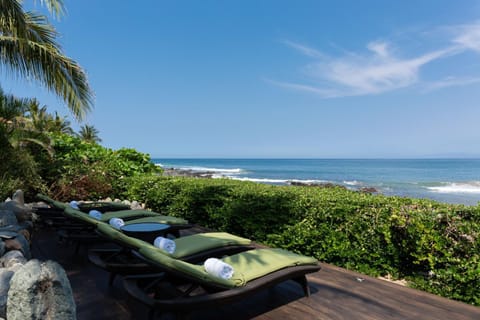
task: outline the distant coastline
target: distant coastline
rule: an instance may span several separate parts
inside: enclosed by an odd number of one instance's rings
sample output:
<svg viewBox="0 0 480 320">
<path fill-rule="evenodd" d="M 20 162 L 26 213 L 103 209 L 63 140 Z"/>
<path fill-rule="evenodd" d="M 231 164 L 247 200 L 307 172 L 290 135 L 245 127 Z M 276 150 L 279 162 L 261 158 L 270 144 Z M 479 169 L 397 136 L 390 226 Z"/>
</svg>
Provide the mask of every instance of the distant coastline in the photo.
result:
<svg viewBox="0 0 480 320">
<path fill-rule="evenodd" d="M 480 159 L 153 159 L 154 163 L 163 167 L 167 176 L 185 176 L 207 178 L 225 178 L 277 185 L 315 186 L 325 187 L 336 185 L 352 190 L 389 195 L 431 199 L 441 202 L 470 205 L 476 205 L 480 200 Z"/>
</svg>

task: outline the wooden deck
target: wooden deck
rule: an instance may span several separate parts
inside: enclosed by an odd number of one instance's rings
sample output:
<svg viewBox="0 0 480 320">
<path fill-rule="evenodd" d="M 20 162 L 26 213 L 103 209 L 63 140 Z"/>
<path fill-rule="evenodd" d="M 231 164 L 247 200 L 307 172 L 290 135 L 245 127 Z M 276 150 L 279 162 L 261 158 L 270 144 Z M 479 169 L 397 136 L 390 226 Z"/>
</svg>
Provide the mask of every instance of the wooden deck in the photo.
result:
<svg viewBox="0 0 480 320">
<path fill-rule="evenodd" d="M 480 308 L 447 299 L 382 280 L 376 279 L 327 264 L 322 264 L 322 269 L 317 273 L 308 276 L 312 295 L 308 298 L 303 297 L 302 290 L 295 282 L 289 281 L 233 304 L 219 307 L 212 310 L 201 310 L 192 314 L 191 319 L 256 319 L 260 320 L 289 319 L 434 319 L 480 319 Z M 108 274 L 90 264 L 86 258 L 86 252 L 84 248 L 75 256 L 74 247 L 58 243 L 54 231 L 40 231 L 35 234 L 32 247 L 34 257 L 43 260 L 51 259 L 60 263 L 66 270 L 72 286 L 77 307 L 77 316 L 79 320 L 105 319 L 104 320 L 147 319 L 147 311 L 145 307 L 129 298 L 123 289 L 121 279 L 117 278 L 112 287 L 108 286 Z M 169 314 L 157 317 L 159 319 L 172 319 Z"/>
</svg>

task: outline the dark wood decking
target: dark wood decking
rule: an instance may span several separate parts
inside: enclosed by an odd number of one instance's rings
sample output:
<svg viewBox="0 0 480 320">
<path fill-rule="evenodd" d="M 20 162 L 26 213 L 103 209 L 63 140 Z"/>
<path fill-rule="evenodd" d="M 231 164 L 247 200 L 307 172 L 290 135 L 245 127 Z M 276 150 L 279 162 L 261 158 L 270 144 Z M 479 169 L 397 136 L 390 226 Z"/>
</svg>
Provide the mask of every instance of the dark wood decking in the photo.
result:
<svg viewBox="0 0 480 320">
<path fill-rule="evenodd" d="M 327 264 L 322 264 L 322 269 L 317 273 L 308 276 L 312 295 L 308 298 L 304 297 L 301 289 L 295 282 L 289 281 L 233 304 L 209 310 L 201 310 L 192 314 L 191 319 L 255 319 L 262 320 L 285 319 L 439 319 L 480 319 L 480 308 L 447 299 L 385 281 L 373 278 Z M 147 319 L 147 311 L 145 307 L 129 298 L 123 289 L 121 279 L 117 278 L 112 287 L 108 287 L 108 274 L 90 264 L 87 259 L 85 249 L 81 249 L 77 255 L 74 254 L 74 247 L 58 243 L 54 231 L 42 231 L 35 234 L 32 249 L 34 257 L 43 260 L 51 259 L 60 263 L 65 269 L 70 280 L 77 306 L 77 316 L 79 320 L 106 319 L 118 320 L 129 319 Z M 158 319 L 172 319 L 171 315 L 158 316 Z"/>
</svg>

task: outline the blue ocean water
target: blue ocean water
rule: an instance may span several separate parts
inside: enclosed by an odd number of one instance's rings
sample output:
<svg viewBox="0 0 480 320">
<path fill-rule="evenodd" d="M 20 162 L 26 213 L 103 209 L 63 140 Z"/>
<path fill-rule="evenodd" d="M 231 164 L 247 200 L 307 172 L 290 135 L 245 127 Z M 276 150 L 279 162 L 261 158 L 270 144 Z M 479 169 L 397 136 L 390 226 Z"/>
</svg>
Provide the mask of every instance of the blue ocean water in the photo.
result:
<svg viewBox="0 0 480 320">
<path fill-rule="evenodd" d="M 288 184 L 292 181 L 319 183 L 329 182 L 345 186 L 352 189 L 358 189 L 362 187 L 375 187 L 381 194 L 433 199 L 442 202 L 475 205 L 480 201 L 480 159 L 357 159 L 209 159 L 152 159 L 155 163 L 163 167 L 213 173 L 213 177 L 218 178 L 222 177 L 240 180 L 246 180 L 279 185 Z"/>
</svg>

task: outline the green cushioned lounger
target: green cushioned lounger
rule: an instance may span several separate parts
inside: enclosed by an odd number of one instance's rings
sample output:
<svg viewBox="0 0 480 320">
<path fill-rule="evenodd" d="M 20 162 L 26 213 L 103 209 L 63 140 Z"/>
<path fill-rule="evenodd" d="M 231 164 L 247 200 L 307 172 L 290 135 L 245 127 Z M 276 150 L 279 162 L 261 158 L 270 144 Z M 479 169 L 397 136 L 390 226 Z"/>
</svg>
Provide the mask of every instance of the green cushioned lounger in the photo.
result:
<svg viewBox="0 0 480 320">
<path fill-rule="evenodd" d="M 316 259 L 297 254 L 281 249 L 255 249 L 224 257 L 222 260 L 232 266 L 234 270 L 232 278 L 224 279 L 214 276 L 206 272 L 202 264 L 194 264 L 179 260 L 165 255 L 148 245 L 137 250 L 136 255 L 164 271 L 153 275 L 125 276 L 124 281 L 124 287 L 129 295 L 148 306 L 150 319 L 154 318 L 156 312 L 173 312 L 180 317 L 188 317 L 188 313 L 196 309 L 207 308 L 214 308 L 220 304 L 226 304 L 241 299 L 246 298 L 259 291 L 289 280 L 293 280 L 301 286 L 305 296 L 309 296 L 310 292 L 306 275 L 319 271 L 321 267 Z M 155 295 L 166 287 L 172 287 L 176 289 L 160 295 Z M 173 275 L 174 282 L 170 280 Z"/>
<path fill-rule="evenodd" d="M 152 265 L 139 258 L 132 255 L 130 250 L 149 246 L 154 250 L 173 258 L 191 262 L 203 261 L 209 257 L 219 257 L 244 251 L 254 249 L 251 243 L 251 240 L 222 232 L 213 232 L 191 235 L 177 238 L 173 240 L 177 247 L 172 255 L 142 240 L 129 236 L 105 223 L 101 222 L 97 224 L 97 232 L 103 238 L 119 245 L 124 249 L 115 249 L 93 248 L 89 250 L 88 257 L 91 263 L 100 268 L 110 273 L 110 277 L 109 283 L 112 284 L 117 274 L 123 275 L 149 273 L 153 272 L 157 269 Z"/>
<path fill-rule="evenodd" d="M 118 202 L 114 202 L 92 201 L 84 202 L 80 201 L 78 204 L 80 210 L 87 213 L 91 210 L 97 210 L 101 212 L 116 211 L 122 210 L 126 210 L 130 209 L 130 206 L 126 204 Z M 61 202 L 54 200 L 47 196 L 42 194 L 37 194 L 36 197 L 41 200 L 48 204 L 54 208 L 62 210 L 70 205 L 67 203 Z"/>
<path fill-rule="evenodd" d="M 77 219 L 92 225 L 97 225 L 100 223 L 108 224 L 111 218 L 119 218 L 125 221 L 126 225 L 130 224 L 150 222 L 168 224 L 178 229 L 192 227 L 188 223 L 188 221 L 180 218 L 160 215 L 156 213 L 146 210 L 129 210 L 109 212 L 103 213 L 100 221 L 83 212 L 67 206 L 64 210 L 65 215 L 72 218 Z"/>
<path fill-rule="evenodd" d="M 124 278 L 124 287 L 131 296 L 150 307 L 150 316 L 153 317 L 155 310 L 172 311 L 181 313 L 188 312 L 196 308 L 212 307 L 220 303 L 226 303 L 248 296 L 257 291 L 288 280 L 293 280 L 302 286 L 305 296 L 310 294 L 306 274 L 316 272 L 321 269 L 318 261 L 314 258 L 297 254 L 281 249 L 270 248 L 249 250 L 231 255 L 224 256 L 221 260 L 234 268 L 233 278 L 225 279 L 212 275 L 205 271 L 203 263 L 208 257 L 206 256 L 196 264 L 180 260 L 148 243 L 141 241 L 134 240 L 123 234 L 115 234 L 118 242 L 133 249 L 134 254 L 148 263 L 157 267 L 162 273 L 154 275 L 148 275 L 128 276 Z M 161 291 L 166 282 L 170 286 L 179 286 L 176 290 L 172 290 L 170 296 L 166 293 L 161 297 L 155 298 L 155 292 Z M 205 247 L 209 245 L 204 239 L 198 239 L 198 242 L 204 242 Z M 171 275 L 176 281 L 170 281 Z M 99 229 L 104 227 L 99 225 Z"/>
<path fill-rule="evenodd" d="M 120 218 L 125 221 L 125 224 L 130 224 L 134 222 L 128 222 L 135 219 L 134 223 L 149 222 L 155 222 L 167 224 L 188 224 L 188 221 L 184 219 L 170 216 L 165 216 L 158 213 L 147 210 L 140 209 L 142 210 L 125 210 L 110 212 L 105 212 L 102 216 L 102 221 L 107 222 L 112 218 Z"/>
<path fill-rule="evenodd" d="M 101 223 L 97 225 L 97 231 L 104 237 L 109 240 L 132 249 L 138 249 L 143 247 L 147 247 L 162 254 L 175 259 L 190 260 L 199 260 L 191 258 L 199 256 L 205 258 L 221 252 L 223 253 L 232 252 L 230 249 L 234 247 L 242 251 L 253 248 L 251 245 L 251 240 L 223 232 L 212 232 L 196 234 L 173 239 L 176 245 L 175 253 L 171 254 L 156 247 L 142 240 L 127 236 L 122 232 L 115 229 L 109 225 Z"/>
<path fill-rule="evenodd" d="M 169 257 L 158 250 L 149 246 L 144 246 L 139 249 L 139 254 L 149 261 L 161 267 L 177 273 L 178 274 L 183 274 L 188 277 L 206 285 L 216 287 L 231 288 L 244 286 L 251 281 L 280 270 L 291 267 L 308 265 L 317 266 L 318 264 L 317 260 L 313 258 L 300 255 L 281 249 L 259 249 L 242 252 L 231 256 L 225 257 L 221 260 L 233 267 L 234 273 L 232 279 L 224 279 L 212 275 L 206 272 L 203 265 L 198 265 L 192 264 Z"/>
</svg>

